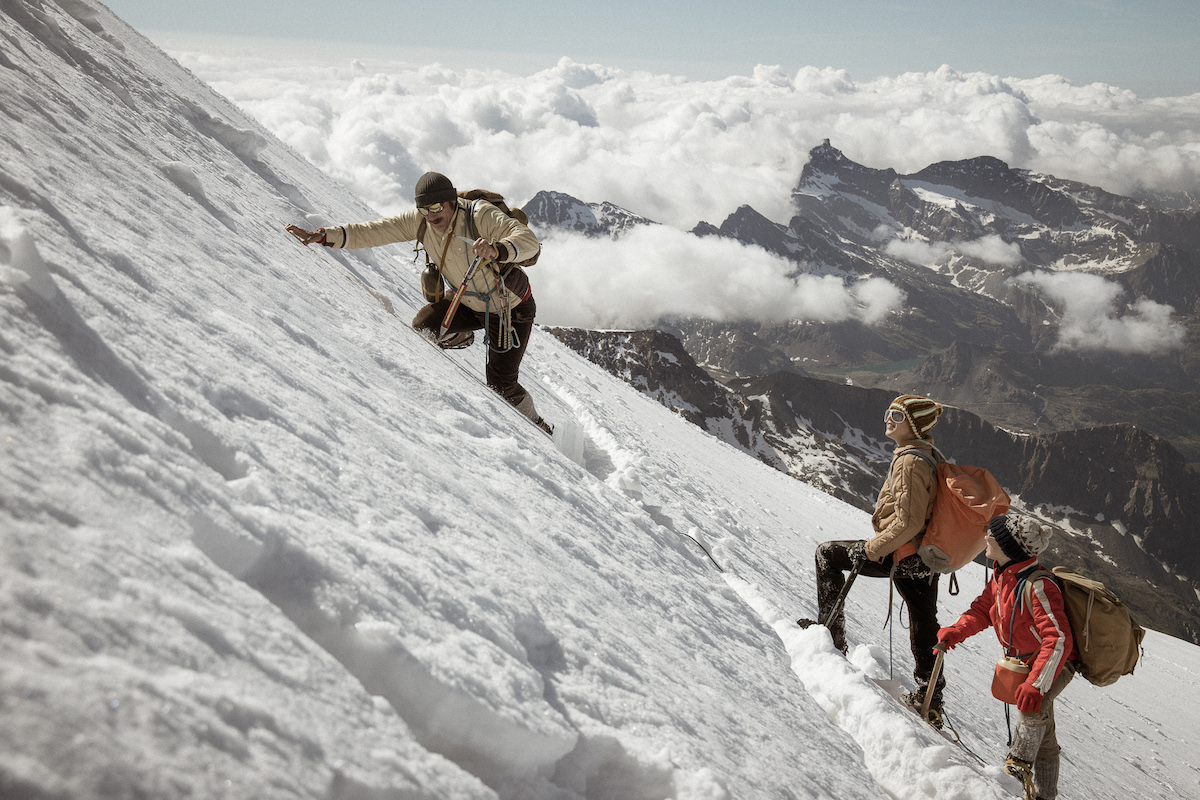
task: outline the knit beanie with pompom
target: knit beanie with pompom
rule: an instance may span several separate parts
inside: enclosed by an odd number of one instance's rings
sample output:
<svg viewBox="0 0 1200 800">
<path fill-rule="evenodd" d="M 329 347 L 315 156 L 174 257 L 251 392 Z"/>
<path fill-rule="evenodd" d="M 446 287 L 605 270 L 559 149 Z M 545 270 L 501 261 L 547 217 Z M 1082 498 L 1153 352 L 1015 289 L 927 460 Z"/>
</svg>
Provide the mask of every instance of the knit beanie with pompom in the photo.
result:
<svg viewBox="0 0 1200 800">
<path fill-rule="evenodd" d="M 1040 555 L 1047 547 L 1052 531 L 1049 527 L 1042 525 L 1030 518 L 1016 515 L 1002 515 L 992 518 L 989 523 L 989 531 L 1004 554 L 1012 561 L 1023 561 Z"/>
</svg>

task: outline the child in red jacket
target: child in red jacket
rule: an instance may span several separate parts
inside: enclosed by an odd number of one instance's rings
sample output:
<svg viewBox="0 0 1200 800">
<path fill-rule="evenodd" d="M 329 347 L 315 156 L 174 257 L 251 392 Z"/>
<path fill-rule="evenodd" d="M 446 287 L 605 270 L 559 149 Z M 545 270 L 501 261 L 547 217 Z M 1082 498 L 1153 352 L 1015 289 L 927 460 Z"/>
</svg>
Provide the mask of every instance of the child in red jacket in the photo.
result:
<svg viewBox="0 0 1200 800">
<path fill-rule="evenodd" d="M 990 520 L 986 556 L 995 561 L 994 573 L 988 585 L 956 623 L 938 631 L 939 642 L 950 648 L 988 627 L 993 627 L 1006 655 L 1018 657 L 1031 668 L 1024 682 L 1015 690 L 1019 719 L 1005 768 L 1029 788 L 1035 787 L 1037 800 L 1056 800 L 1060 755 L 1055 729 L 1053 702 L 1076 673 L 1072 661 L 1078 658 L 1059 585 L 1045 572 L 1030 579 L 1030 574 L 1042 569 L 1037 558 L 1047 545 L 1051 530 L 1025 517 L 998 516 Z"/>
</svg>

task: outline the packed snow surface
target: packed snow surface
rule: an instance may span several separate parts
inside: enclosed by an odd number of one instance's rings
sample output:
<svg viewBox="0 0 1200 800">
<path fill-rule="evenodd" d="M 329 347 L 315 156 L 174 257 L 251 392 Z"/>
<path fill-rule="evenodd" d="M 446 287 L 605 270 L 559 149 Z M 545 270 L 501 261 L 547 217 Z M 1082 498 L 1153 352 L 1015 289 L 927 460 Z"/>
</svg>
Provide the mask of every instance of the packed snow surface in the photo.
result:
<svg viewBox="0 0 1200 800">
<path fill-rule="evenodd" d="M 887 582 L 861 580 L 847 602 L 851 658 L 836 654 L 825 631 L 793 624 L 814 611 L 812 550 L 820 540 L 867 536 L 869 517 L 722 444 L 535 330 L 522 375 L 541 412 L 559 427 L 553 442 L 481 384 L 482 346 L 448 356 L 408 326 L 421 300 L 406 246 L 351 253 L 302 248 L 282 226 L 373 218 L 374 214 L 97 4 L 33 1 L 3 4 L 0 23 L 0 371 L 0 794 L 9 797 L 696 799 L 745 798 L 1010 798 L 1019 788 L 998 769 L 1005 751 L 1004 709 L 986 691 L 998 647 L 986 633 L 957 648 L 947 660 L 949 712 L 966 750 L 934 731 L 889 696 L 912 684 L 902 611 L 887 629 Z M 1200 797 L 1198 649 L 1151 631 L 1139 672 L 1104 690 L 1077 681 L 1058 703 L 1064 798 Z M 943 595 L 942 618 L 949 623 L 983 585 L 972 570 L 959 596 Z M 531 277 L 557 268 L 548 250 Z"/>
</svg>

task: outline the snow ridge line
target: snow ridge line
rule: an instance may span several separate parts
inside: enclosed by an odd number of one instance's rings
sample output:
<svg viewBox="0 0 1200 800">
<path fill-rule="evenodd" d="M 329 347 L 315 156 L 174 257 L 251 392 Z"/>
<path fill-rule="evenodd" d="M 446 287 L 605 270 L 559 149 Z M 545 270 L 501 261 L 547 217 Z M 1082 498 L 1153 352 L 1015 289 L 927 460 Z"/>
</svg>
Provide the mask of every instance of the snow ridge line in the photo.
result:
<svg viewBox="0 0 1200 800">
<path fill-rule="evenodd" d="M 814 700 L 825 710 L 829 717 L 862 747 L 864 766 L 893 800 L 952 800 L 963 796 L 1005 798 L 1016 792 L 1016 782 L 999 766 L 980 766 L 950 744 L 912 713 L 898 704 L 869 672 L 881 669 L 866 645 L 857 646 L 847 661 L 835 647 L 827 630 L 819 626 L 802 629 L 759 591 L 757 586 L 728 571 L 722 573 L 727 584 L 777 633 L 786 648 L 792 668 Z"/>
<path fill-rule="evenodd" d="M 206 517 L 193 518 L 193 541 L 213 562 L 269 600 L 309 638 L 344 666 L 370 694 L 384 698 L 408 725 L 422 746 L 453 761 L 495 788 L 507 773 L 546 769 L 575 747 L 578 736 L 561 720 L 556 720 L 543 731 L 529 731 L 487 708 L 473 698 L 443 684 L 397 641 L 359 630 L 354 621 L 339 620 L 317 600 L 319 586 L 325 579 L 321 566 L 302 550 L 283 541 L 267 543 L 231 532 Z"/>
<path fill-rule="evenodd" d="M 703 770 L 692 775 L 675 769 L 669 762 L 644 762 L 610 736 L 586 736 L 563 714 L 564 710 L 553 698 L 551 666 L 538 666 L 547 684 L 547 701 L 557 714 L 546 713 L 535 731 L 470 695 L 444 683 L 394 638 L 338 618 L 319 602 L 319 588 L 325 577 L 321 565 L 302 550 L 283 541 L 268 543 L 226 529 L 200 513 L 192 519 L 193 542 L 214 563 L 270 601 L 310 639 L 340 663 L 368 692 L 386 701 L 410 729 L 420 745 L 470 773 L 502 797 L 547 798 L 577 797 L 583 800 L 608 800 L 608 783 L 624 787 L 623 800 L 672 800 L 700 787 L 715 800 L 728 800 L 715 777 Z M 545 645 L 534 630 L 533 645 Z M 523 643 L 531 637 L 517 635 Z"/>
</svg>

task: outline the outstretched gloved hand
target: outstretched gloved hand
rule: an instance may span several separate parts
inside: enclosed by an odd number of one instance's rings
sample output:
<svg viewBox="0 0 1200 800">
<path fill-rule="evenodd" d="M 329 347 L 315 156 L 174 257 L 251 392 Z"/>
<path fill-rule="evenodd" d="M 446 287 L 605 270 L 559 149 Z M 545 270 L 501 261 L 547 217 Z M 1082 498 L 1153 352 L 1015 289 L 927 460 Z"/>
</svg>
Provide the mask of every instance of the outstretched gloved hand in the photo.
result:
<svg viewBox="0 0 1200 800">
<path fill-rule="evenodd" d="M 314 243 L 328 246 L 325 230 L 323 228 L 316 231 L 312 231 L 293 225 L 288 225 L 285 229 L 305 245 L 314 244 Z"/>
<path fill-rule="evenodd" d="M 1017 688 L 1015 693 L 1016 699 L 1016 705 L 1019 711 L 1026 714 L 1035 714 L 1039 712 L 1043 699 L 1043 694 L 1027 682 L 1022 684 Z"/>
<path fill-rule="evenodd" d="M 853 566 L 859 566 L 867 560 L 865 549 L 866 543 L 864 540 L 851 542 L 847 547 L 847 554 Z"/>
</svg>

